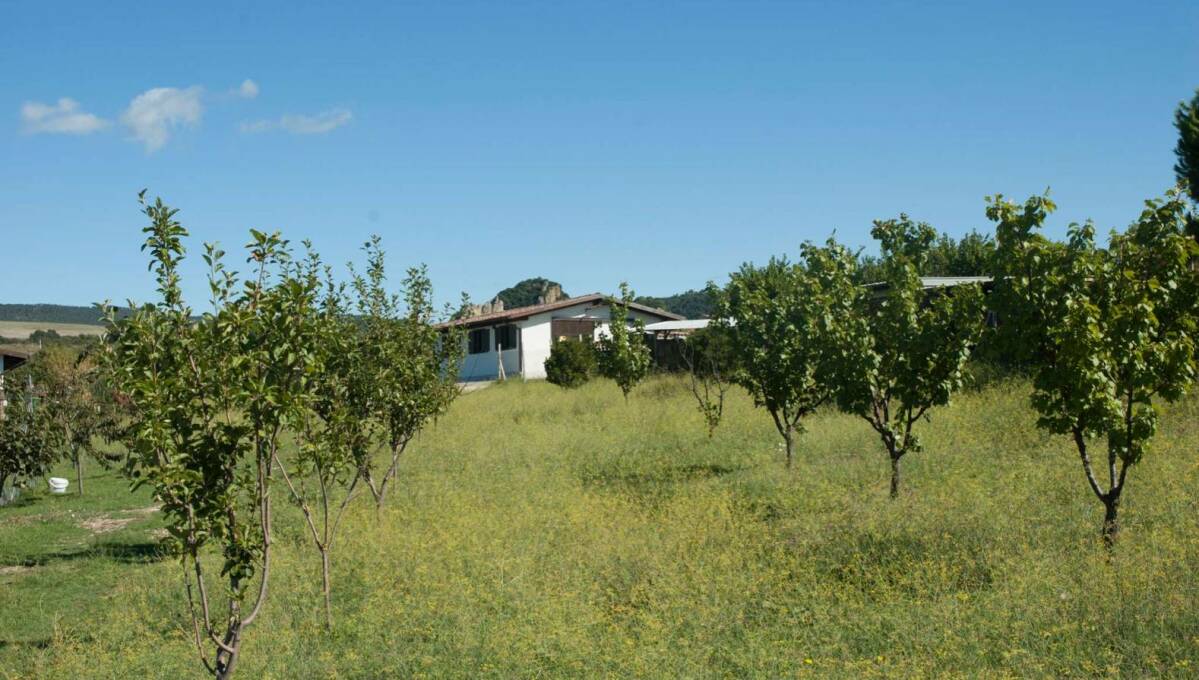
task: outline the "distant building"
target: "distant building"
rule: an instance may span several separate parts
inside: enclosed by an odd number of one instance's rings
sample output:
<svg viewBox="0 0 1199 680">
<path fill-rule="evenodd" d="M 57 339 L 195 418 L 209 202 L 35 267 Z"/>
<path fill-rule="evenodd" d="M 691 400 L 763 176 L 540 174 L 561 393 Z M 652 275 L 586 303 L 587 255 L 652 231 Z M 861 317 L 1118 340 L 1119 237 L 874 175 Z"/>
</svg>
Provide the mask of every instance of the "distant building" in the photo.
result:
<svg viewBox="0 0 1199 680">
<path fill-rule="evenodd" d="M 0 417 L 2 417 L 4 410 L 7 405 L 7 398 L 5 394 L 5 373 L 25 363 L 37 349 L 35 348 L 21 348 L 9 346 L 0 346 Z"/>
<path fill-rule="evenodd" d="M 546 376 L 544 365 L 555 342 L 569 338 L 596 340 L 607 331 L 611 316 L 609 296 L 595 293 L 588 295 L 519 308 L 494 310 L 441 324 L 441 328 L 460 327 L 466 330 L 466 355 L 459 374 L 462 381 L 494 380 L 502 375 L 507 378 L 542 379 Z M 662 321 L 683 319 L 679 315 L 632 302 L 629 317 L 650 324 Z"/>
<path fill-rule="evenodd" d="M 28 347 L 22 348 L 10 346 L 0 346 L 0 375 L 23 364 L 29 359 L 36 350 L 36 348 Z"/>
</svg>

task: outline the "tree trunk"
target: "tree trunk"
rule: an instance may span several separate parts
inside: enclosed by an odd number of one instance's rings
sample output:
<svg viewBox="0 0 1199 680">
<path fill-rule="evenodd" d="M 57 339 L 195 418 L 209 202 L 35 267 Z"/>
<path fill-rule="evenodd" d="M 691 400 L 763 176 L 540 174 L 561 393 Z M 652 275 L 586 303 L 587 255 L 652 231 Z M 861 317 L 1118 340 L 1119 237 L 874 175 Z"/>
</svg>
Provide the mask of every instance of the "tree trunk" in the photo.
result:
<svg viewBox="0 0 1199 680">
<path fill-rule="evenodd" d="M 900 467 L 900 461 L 902 454 L 897 455 L 893 453 L 891 455 L 891 471 L 890 498 L 894 499 L 898 498 L 900 487 L 901 478 Z"/>
<path fill-rule="evenodd" d="M 1114 547 L 1119 531 L 1118 515 L 1119 497 L 1118 493 L 1114 492 L 1109 492 L 1108 497 L 1104 499 L 1105 510 L 1105 514 L 1102 531 L 1102 536 L 1105 547 L 1110 550 Z"/>
<path fill-rule="evenodd" d="M 792 428 L 788 427 L 784 433 L 785 446 L 786 452 L 786 465 L 787 469 L 791 469 L 793 464 L 793 458 L 794 436 Z"/>
<path fill-rule="evenodd" d="M 232 677 L 240 653 L 240 623 L 233 623 L 226 635 L 224 641 L 225 645 L 234 651 L 218 650 L 215 677 L 219 680 L 227 680 Z"/>
<path fill-rule="evenodd" d="M 82 457 L 76 449 L 74 456 L 74 461 L 77 477 L 78 493 L 81 497 L 84 491 L 83 482 L 83 464 Z"/>
<path fill-rule="evenodd" d="M 331 608 L 330 583 L 330 567 L 329 550 L 326 548 L 321 550 L 322 562 L 323 592 L 326 620 L 326 629 L 331 631 L 333 627 L 333 621 Z"/>
</svg>

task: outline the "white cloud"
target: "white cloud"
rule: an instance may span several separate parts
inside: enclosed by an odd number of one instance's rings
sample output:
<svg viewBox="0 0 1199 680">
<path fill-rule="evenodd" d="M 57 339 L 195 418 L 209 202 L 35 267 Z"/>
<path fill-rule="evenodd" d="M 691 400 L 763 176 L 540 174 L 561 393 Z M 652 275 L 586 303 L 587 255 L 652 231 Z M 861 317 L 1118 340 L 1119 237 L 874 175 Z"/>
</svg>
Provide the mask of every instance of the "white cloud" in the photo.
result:
<svg viewBox="0 0 1199 680">
<path fill-rule="evenodd" d="M 245 133 L 257 133 L 269 131 L 275 129 L 281 129 L 293 134 L 321 134 L 329 132 L 350 122 L 353 114 L 348 109 L 339 108 L 314 115 L 290 114 L 284 115 L 277 120 L 262 120 L 250 122 L 243 122 L 240 126 L 241 131 Z"/>
<path fill-rule="evenodd" d="M 202 89 L 198 85 L 186 89 L 170 88 L 156 88 L 148 90 L 134 98 L 121 117 L 121 121 L 129 128 L 135 139 L 143 144 L 147 152 L 157 151 L 168 141 L 173 130 L 181 126 L 198 124 L 203 114 L 203 109 L 201 101 Z"/>
<path fill-rule="evenodd" d="M 104 129 L 110 125 L 109 121 L 104 120 L 93 114 L 80 111 L 78 102 L 69 98 L 60 98 L 56 104 L 45 104 L 37 102 L 25 102 L 21 108 L 21 115 L 24 131 L 28 134 L 36 134 L 40 133 L 85 135 Z"/>
<path fill-rule="evenodd" d="M 239 96 L 246 99 L 252 99 L 257 97 L 260 91 L 259 85 L 251 79 L 247 79 L 242 82 L 237 91 Z"/>
<path fill-rule="evenodd" d="M 285 115 L 280 120 L 280 126 L 289 132 L 296 134 L 323 134 L 348 123 L 353 116 L 348 109 L 335 109 L 314 116 L 298 115 Z"/>
<path fill-rule="evenodd" d="M 269 131 L 276 126 L 276 121 L 260 120 L 258 121 L 240 123 L 239 128 L 242 133 L 257 133 Z"/>
</svg>

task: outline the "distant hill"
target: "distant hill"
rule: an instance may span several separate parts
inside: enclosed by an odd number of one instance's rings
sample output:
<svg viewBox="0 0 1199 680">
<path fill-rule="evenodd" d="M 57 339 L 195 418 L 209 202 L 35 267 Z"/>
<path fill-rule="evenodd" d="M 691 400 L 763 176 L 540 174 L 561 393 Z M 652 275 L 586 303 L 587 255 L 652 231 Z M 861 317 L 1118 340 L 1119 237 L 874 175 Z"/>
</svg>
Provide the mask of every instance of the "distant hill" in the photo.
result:
<svg viewBox="0 0 1199 680">
<path fill-rule="evenodd" d="M 478 304 L 469 304 L 458 309 L 450 318 L 457 319 L 485 314 L 502 309 L 508 310 L 548 302 L 553 302 L 569 298 L 559 283 L 542 277 L 526 279 L 500 291 L 491 300 Z"/>
<path fill-rule="evenodd" d="M 666 297 L 638 296 L 635 301 L 641 304 L 663 309 L 683 316 L 690 319 L 709 318 L 713 309 L 713 302 L 706 290 L 688 290 L 684 292 Z"/>
<path fill-rule="evenodd" d="M 0 321 L 41 322 L 64 324 L 81 324 L 100 325 L 100 312 L 93 307 L 46 304 L 0 304 Z"/>
<path fill-rule="evenodd" d="M 563 291 L 560 284 L 542 277 L 534 277 L 519 282 L 512 286 L 497 293 L 496 299 L 502 300 L 505 309 L 510 309 L 538 304 L 539 300 L 545 298 L 566 299 L 570 296 Z M 552 292 L 556 288 L 556 294 Z"/>
</svg>

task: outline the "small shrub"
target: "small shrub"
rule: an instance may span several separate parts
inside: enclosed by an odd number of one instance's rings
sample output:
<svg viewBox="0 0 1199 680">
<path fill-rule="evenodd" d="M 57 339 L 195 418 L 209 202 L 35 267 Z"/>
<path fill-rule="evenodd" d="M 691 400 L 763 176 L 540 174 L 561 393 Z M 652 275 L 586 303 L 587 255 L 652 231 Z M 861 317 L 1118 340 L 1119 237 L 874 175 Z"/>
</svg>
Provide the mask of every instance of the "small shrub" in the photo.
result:
<svg viewBox="0 0 1199 680">
<path fill-rule="evenodd" d="M 730 385 L 729 378 L 733 373 L 734 359 L 727 336 L 717 327 L 708 327 L 696 331 L 683 342 L 681 356 L 688 369 L 691 391 L 696 400 L 698 408 L 705 420 L 709 438 L 713 436 L 723 416 L 725 397 Z"/>
<path fill-rule="evenodd" d="M 573 388 L 586 384 L 594 374 L 596 369 L 595 350 L 590 343 L 580 340 L 566 339 L 553 344 L 549 358 L 545 362 L 547 381 L 565 388 Z"/>
</svg>

